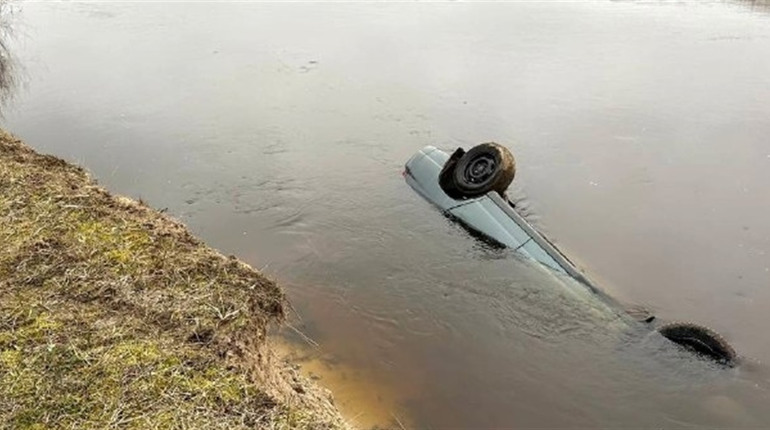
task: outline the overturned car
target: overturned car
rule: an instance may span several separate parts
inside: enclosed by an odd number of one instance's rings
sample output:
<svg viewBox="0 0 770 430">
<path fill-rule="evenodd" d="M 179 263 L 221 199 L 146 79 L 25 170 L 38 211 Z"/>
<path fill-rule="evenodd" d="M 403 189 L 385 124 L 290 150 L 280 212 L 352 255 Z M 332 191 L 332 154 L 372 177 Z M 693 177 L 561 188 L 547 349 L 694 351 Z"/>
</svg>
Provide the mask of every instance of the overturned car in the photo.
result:
<svg viewBox="0 0 770 430">
<path fill-rule="evenodd" d="M 522 255 L 538 262 L 547 269 L 572 278 L 584 286 L 599 299 L 613 305 L 621 306 L 609 297 L 579 270 L 546 236 L 539 232 L 522 216 L 517 212 L 515 205 L 508 200 L 505 193 L 514 178 L 516 169 L 514 157 L 508 149 L 496 143 L 482 143 L 467 151 L 459 148 L 451 155 L 433 146 L 427 146 L 416 153 L 406 163 L 404 176 L 408 184 L 417 192 L 451 218 L 485 239 L 514 250 Z M 737 358 L 735 351 L 721 336 L 709 329 L 696 324 L 677 322 L 659 325 L 653 315 L 645 315 L 637 320 L 656 330 L 667 339 L 703 357 L 728 366 L 734 366 Z"/>
</svg>

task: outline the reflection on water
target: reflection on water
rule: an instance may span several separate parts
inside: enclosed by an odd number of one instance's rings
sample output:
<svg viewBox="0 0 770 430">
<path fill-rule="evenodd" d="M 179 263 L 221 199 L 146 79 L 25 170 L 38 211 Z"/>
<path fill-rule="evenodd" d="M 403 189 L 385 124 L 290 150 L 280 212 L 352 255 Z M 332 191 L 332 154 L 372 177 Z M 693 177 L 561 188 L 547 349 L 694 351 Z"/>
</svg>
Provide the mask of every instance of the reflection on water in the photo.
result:
<svg viewBox="0 0 770 430">
<path fill-rule="evenodd" d="M 765 13 L 770 12 L 770 1 L 766 0 L 729 0 L 730 2 L 734 2 L 739 4 L 742 6 L 747 7 L 750 11 L 758 13 Z"/>
<path fill-rule="evenodd" d="M 0 108 L 4 108 L 6 103 L 12 98 L 18 79 L 18 66 L 12 53 L 9 49 L 10 40 L 13 36 L 14 18 L 16 11 L 15 5 L 9 2 L 0 2 Z"/>
<path fill-rule="evenodd" d="M 383 424 L 392 411 L 415 427 L 754 427 L 769 423 L 770 345 L 766 340 L 770 274 L 770 151 L 766 142 L 770 131 L 770 58 L 766 55 L 770 21 L 758 2 L 607 2 L 524 2 L 508 4 L 381 4 L 115 3 L 26 3 L 23 15 L 29 37 L 14 47 L 29 71 L 30 85 L 4 124 L 34 146 L 86 165 L 107 187 L 169 209 L 213 245 L 241 257 L 281 281 L 299 315 L 293 325 L 319 344 L 317 367 L 332 360 L 357 380 L 354 385 L 324 377 L 338 388 L 339 401 Z M 744 365 L 727 371 L 690 358 L 644 326 L 628 322 L 578 286 L 503 250 L 490 249 L 433 209 L 402 181 L 402 164 L 416 150 L 429 143 L 448 149 L 491 139 L 507 144 L 517 156 L 516 192 L 541 227 L 620 301 L 647 306 L 663 320 L 691 320 L 721 331 L 745 357 Z M 363 394 L 367 382 L 385 394 L 374 399 Z"/>
</svg>

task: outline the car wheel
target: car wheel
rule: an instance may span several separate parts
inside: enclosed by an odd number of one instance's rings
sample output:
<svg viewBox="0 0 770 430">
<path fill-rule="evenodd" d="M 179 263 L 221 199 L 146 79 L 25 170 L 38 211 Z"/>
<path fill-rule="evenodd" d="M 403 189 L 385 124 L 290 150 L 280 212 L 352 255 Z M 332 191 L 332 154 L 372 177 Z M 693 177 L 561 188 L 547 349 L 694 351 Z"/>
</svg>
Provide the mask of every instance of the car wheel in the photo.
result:
<svg viewBox="0 0 770 430">
<path fill-rule="evenodd" d="M 732 366 L 735 362 L 737 356 L 733 348 L 717 333 L 712 330 L 702 326 L 690 323 L 677 322 L 664 325 L 658 328 L 658 332 L 671 341 L 679 345 L 720 363 Z"/>
<path fill-rule="evenodd" d="M 483 143 L 472 148 L 460 158 L 454 170 L 454 184 L 459 193 L 464 197 L 476 197 L 495 190 L 502 196 L 515 176 L 515 159 L 508 149 L 495 143 Z"/>
</svg>

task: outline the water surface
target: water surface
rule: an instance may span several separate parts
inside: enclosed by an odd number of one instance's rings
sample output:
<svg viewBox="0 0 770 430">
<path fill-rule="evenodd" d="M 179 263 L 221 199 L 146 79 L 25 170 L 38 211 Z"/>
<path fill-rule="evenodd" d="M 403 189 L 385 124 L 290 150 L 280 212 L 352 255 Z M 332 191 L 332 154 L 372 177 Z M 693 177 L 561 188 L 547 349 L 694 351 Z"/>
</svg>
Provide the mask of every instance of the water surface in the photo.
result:
<svg viewBox="0 0 770 430">
<path fill-rule="evenodd" d="M 382 396 L 364 396 L 382 410 L 367 422 L 396 427 L 395 417 L 421 428 L 564 427 L 755 427 L 770 424 L 767 324 L 770 307 L 770 225 L 770 55 L 770 12 L 758 2 L 543 2 L 456 4 L 101 3 L 39 3 L 23 3 L 15 51 L 27 69 L 27 84 L 3 123 L 33 146 L 84 165 L 109 189 L 142 199 L 177 216 L 213 246 L 239 256 L 283 283 L 296 310 L 289 339 L 308 338 L 317 360 L 346 370 L 360 394 L 361 379 Z M 626 326 L 599 305 L 576 297 L 577 286 L 503 250 L 492 249 L 470 237 L 415 194 L 400 177 L 404 160 L 427 143 L 450 149 L 490 140 L 507 144 L 517 156 L 518 174 L 513 192 L 532 210 L 533 220 L 620 301 L 647 306 L 664 320 L 692 320 L 720 330 L 746 358 L 745 366 L 721 371 L 683 354 L 643 329 Z"/>
</svg>

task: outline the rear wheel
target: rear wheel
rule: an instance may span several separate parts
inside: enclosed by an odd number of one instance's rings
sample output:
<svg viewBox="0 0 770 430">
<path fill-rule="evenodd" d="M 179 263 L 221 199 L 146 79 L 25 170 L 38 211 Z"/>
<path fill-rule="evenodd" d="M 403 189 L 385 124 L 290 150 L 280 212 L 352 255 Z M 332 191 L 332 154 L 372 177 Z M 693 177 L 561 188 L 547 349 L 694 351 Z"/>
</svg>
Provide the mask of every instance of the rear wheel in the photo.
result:
<svg viewBox="0 0 770 430">
<path fill-rule="evenodd" d="M 712 330 L 702 326 L 690 323 L 677 322 L 664 325 L 658 328 L 658 332 L 666 338 L 679 345 L 720 363 L 732 366 L 735 362 L 737 356 L 733 348 L 718 334 Z"/>
<path fill-rule="evenodd" d="M 453 173 L 454 185 L 459 193 L 464 197 L 476 197 L 494 190 L 503 195 L 515 176 L 515 159 L 508 149 L 495 143 L 484 143 L 474 147 L 463 155 L 457 162 Z"/>
</svg>

